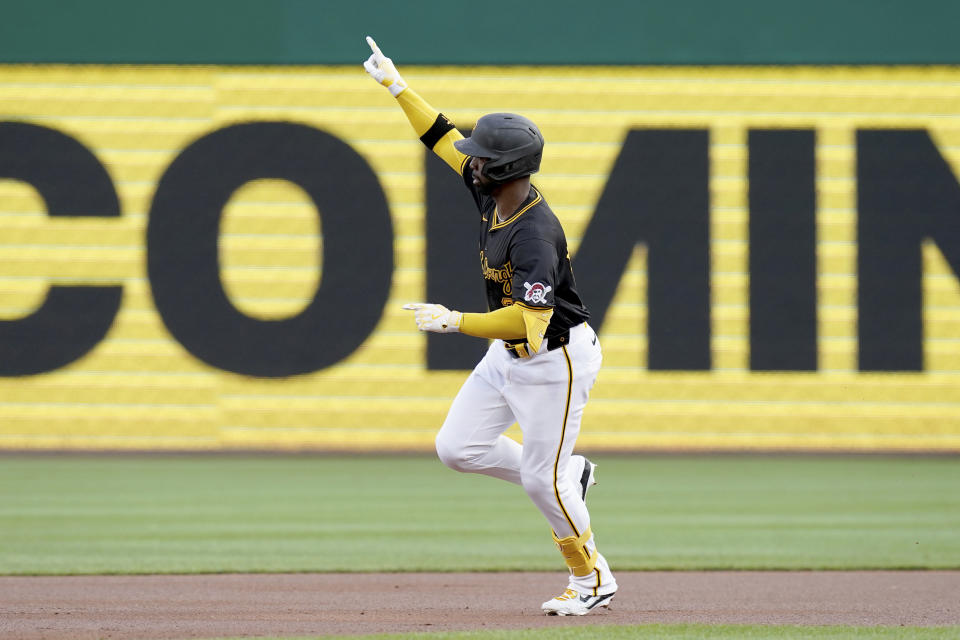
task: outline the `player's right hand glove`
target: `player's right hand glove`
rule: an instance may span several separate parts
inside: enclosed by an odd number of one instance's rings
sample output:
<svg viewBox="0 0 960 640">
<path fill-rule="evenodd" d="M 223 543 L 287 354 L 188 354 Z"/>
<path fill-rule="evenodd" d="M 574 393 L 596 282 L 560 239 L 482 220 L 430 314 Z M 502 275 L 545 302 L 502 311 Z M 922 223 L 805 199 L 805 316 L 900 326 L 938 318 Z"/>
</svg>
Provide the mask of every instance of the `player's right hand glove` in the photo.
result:
<svg viewBox="0 0 960 640">
<path fill-rule="evenodd" d="M 369 35 L 365 38 L 373 53 L 364 63 L 364 67 L 368 74 L 376 81 L 387 88 L 394 97 L 398 96 L 401 92 L 407 88 L 407 84 L 400 75 L 391 59 L 384 56 L 374 40 Z"/>
<path fill-rule="evenodd" d="M 451 311 L 442 305 L 425 303 L 408 303 L 403 305 L 403 309 L 415 311 L 415 319 L 419 330 L 442 333 L 455 333 L 460 331 L 462 315 L 460 311 Z"/>
</svg>

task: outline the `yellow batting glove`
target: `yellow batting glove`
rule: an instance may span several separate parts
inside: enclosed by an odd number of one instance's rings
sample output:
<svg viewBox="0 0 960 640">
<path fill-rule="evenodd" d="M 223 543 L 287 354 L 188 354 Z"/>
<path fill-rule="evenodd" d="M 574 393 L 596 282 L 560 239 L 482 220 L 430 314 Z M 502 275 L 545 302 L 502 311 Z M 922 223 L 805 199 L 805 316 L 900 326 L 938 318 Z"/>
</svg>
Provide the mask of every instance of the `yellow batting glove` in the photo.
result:
<svg viewBox="0 0 960 640">
<path fill-rule="evenodd" d="M 460 331 L 462 315 L 460 311 L 451 311 L 442 305 L 425 303 L 406 303 L 402 309 L 415 311 L 415 317 L 417 328 L 421 331 L 427 331 L 441 333 L 456 333 Z"/>
<path fill-rule="evenodd" d="M 367 35 L 366 40 L 373 53 L 371 55 L 364 64 L 365 71 L 376 81 L 387 88 L 394 97 L 397 97 L 401 92 L 407 88 L 407 84 L 400 75 L 391 59 L 384 56 L 380 49 L 372 38 Z"/>
</svg>

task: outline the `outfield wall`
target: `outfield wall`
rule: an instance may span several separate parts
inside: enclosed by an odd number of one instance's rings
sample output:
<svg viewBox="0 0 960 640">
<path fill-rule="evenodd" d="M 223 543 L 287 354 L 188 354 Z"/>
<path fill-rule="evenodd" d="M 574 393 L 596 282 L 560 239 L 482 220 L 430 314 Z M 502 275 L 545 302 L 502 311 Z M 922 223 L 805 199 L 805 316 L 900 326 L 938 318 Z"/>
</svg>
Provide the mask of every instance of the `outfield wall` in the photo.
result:
<svg viewBox="0 0 960 640">
<path fill-rule="evenodd" d="M 364 49 L 363 35 L 371 34 L 398 63 L 470 65 L 511 64 L 644 64 L 959 64 L 956 36 L 960 5 L 950 0 L 811 0 L 771 3 L 765 0 L 685 0 L 681 2 L 625 2 L 621 0 L 526 0 L 505 5 L 480 6 L 446 0 L 366 0 L 362 6 L 346 0 L 166 0 L 162 2 L 130 2 L 126 0 L 23 0 L 4 3 L 0 32 L 0 62 L 21 63 L 258 64 L 356 64 Z"/>
<path fill-rule="evenodd" d="M 472 217 L 454 176 L 428 158 L 392 99 L 355 67 L 36 66 L 0 65 L 0 280 L 0 448 L 195 448 L 427 449 L 481 342 L 458 336 L 420 336 L 401 304 L 427 298 L 479 309 L 482 303 Z M 960 450 L 960 69 L 953 67 L 406 67 L 403 72 L 412 86 L 464 128 L 490 110 L 520 111 L 540 124 L 548 143 L 538 184 L 565 225 L 584 297 L 597 316 L 606 362 L 584 420 L 581 447 L 598 448 Z M 444 224 L 462 214 L 464 226 Z"/>
</svg>

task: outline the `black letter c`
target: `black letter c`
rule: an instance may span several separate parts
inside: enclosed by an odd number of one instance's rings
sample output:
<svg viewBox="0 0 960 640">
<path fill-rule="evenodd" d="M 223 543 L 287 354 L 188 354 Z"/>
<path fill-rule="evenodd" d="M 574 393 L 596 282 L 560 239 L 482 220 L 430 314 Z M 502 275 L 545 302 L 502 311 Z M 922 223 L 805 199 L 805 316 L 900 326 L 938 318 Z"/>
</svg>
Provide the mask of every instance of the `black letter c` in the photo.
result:
<svg viewBox="0 0 960 640">
<path fill-rule="evenodd" d="M 0 176 L 26 182 L 40 192 L 50 216 L 118 217 L 121 213 L 118 198 L 108 173 L 93 153 L 75 139 L 59 131 L 27 123 L 3 122 L 0 126 Z M 64 366 L 82 357 L 101 341 L 111 326 L 120 306 L 123 286 L 103 286 L 58 285 L 50 287 L 43 304 L 29 316 L 15 320 L 0 320 L 0 376 L 20 376 L 44 373 Z"/>
</svg>

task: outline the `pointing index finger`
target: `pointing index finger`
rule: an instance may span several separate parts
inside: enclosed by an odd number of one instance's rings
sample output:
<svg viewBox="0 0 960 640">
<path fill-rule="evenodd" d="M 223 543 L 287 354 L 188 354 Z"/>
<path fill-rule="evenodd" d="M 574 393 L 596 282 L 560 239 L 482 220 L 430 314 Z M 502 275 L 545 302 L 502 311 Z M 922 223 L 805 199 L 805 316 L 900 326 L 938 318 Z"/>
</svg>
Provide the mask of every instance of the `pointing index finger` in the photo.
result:
<svg viewBox="0 0 960 640">
<path fill-rule="evenodd" d="M 366 40 L 371 49 L 373 53 L 382 56 L 382 52 L 372 37 L 366 35 Z"/>
</svg>

